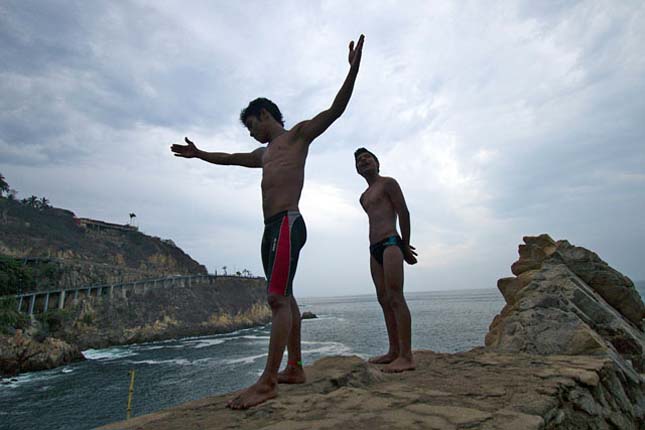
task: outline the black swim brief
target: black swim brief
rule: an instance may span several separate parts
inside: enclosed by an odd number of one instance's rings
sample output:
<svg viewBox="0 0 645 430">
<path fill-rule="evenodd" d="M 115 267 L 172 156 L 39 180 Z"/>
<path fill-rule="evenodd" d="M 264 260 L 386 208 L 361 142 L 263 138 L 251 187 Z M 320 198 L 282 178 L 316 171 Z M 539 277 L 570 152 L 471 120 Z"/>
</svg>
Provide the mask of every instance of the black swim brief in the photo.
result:
<svg viewBox="0 0 645 430">
<path fill-rule="evenodd" d="M 296 270 L 299 254 L 306 241 L 306 227 L 303 219 L 298 211 L 283 211 L 266 219 L 261 248 L 262 261 L 267 281 L 268 294 L 287 296 L 292 295 L 292 285 Z"/>
<path fill-rule="evenodd" d="M 389 246 L 398 246 L 403 253 L 403 244 L 401 238 L 397 235 L 392 235 L 383 240 L 376 243 L 370 246 L 370 253 L 382 267 L 383 263 L 383 256 L 385 249 Z"/>
</svg>

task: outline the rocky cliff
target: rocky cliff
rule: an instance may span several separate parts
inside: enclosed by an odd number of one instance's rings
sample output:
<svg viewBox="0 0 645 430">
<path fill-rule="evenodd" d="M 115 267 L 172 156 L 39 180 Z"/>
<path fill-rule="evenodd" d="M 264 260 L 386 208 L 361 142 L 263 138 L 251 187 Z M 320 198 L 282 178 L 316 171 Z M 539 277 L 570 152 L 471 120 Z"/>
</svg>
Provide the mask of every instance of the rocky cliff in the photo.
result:
<svg viewBox="0 0 645 430">
<path fill-rule="evenodd" d="M 506 429 L 510 430 L 609 429 L 632 430 L 645 429 L 645 381 L 641 364 L 643 360 L 642 300 L 635 294 L 631 281 L 611 268 L 591 251 L 543 236 L 526 238 L 520 248 L 520 258 L 512 267 L 515 278 L 501 279 L 498 284 L 507 304 L 491 325 L 485 347 L 458 354 L 438 354 L 431 351 L 415 351 L 417 371 L 385 375 L 377 365 L 369 364 L 357 357 L 331 357 L 323 359 L 306 368 L 308 383 L 296 386 L 281 386 L 279 397 L 246 411 L 234 411 L 224 408 L 231 395 L 217 396 L 103 427 L 107 429 L 169 430 L 191 428 L 262 429 Z"/>
<path fill-rule="evenodd" d="M 121 226 L 100 221 L 80 220 L 70 211 L 53 207 L 35 208 L 10 199 L 0 198 L 0 254 L 20 259 L 33 273 L 33 281 L 21 286 L 23 291 L 79 287 L 77 286 L 124 282 L 175 274 L 206 274 L 206 269 L 175 245 L 172 241 L 146 235 L 129 226 Z"/>
<path fill-rule="evenodd" d="M 151 288 L 136 294 L 113 297 L 85 297 L 70 309 L 53 311 L 42 315 L 24 332 L 19 330 L 10 335 L 0 335 L 0 375 L 12 375 L 20 372 L 47 369 L 83 358 L 81 350 L 175 338 L 220 333 L 265 324 L 270 321 L 271 312 L 266 303 L 266 287 L 264 278 L 219 277 L 212 283 L 195 284 L 188 287 L 161 287 Z"/>
<path fill-rule="evenodd" d="M 266 302 L 266 287 L 264 278 L 227 277 L 217 277 L 213 284 L 200 284 L 187 287 L 157 287 L 129 297 L 116 297 L 110 300 L 92 298 L 81 302 L 75 309 L 68 322 L 62 325 L 56 332 L 56 336 L 66 341 L 75 343 L 83 349 L 102 348 L 112 345 L 136 343 L 175 338 L 220 333 L 269 323 L 271 314 Z"/>
</svg>

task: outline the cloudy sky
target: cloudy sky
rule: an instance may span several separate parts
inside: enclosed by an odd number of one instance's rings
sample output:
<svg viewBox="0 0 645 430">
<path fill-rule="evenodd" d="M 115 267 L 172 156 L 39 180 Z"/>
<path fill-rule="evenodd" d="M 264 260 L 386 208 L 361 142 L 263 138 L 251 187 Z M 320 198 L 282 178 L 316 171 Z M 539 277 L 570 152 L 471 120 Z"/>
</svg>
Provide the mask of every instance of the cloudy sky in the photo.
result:
<svg viewBox="0 0 645 430">
<path fill-rule="evenodd" d="M 405 194 L 412 217 L 412 243 L 419 250 L 419 264 L 405 268 L 407 291 L 494 288 L 498 278 L 509 275 L 522 236 L 546 233 L 596 251 L 603 259 L 634 280 L 645 279 L 645 167 L 645 3 L 636 1 L 396 2 L 298 1 L 4 1 L 0 5 L 0 171 L 22 199 L 34 193 L 81 216 L 125 224 L 133 211 L 143 233 L 171 239 L 211 271 L 224 267 L 262 274 L 259 249 L 262 228 L 260 170 L 219 166 L 173 157 L 168 147 L 188 136 L 206 151 L 249 152 L 258 146 L 237 120 L 241 108 L 258 95 L 271 98 L 281 107 L 288 127 L 329 107 L 347 72 L 347 43 L 365 33 L 363 60 L 352 100 L 345 114 L 311 146 L 300 208 L 307 223 L 309 239 L 302 253 L 295 288 L 297 297 L 371 293 L 366 216 L 357 201 L 366 184 L 354 171 L 353 150 L 365 145 L 380 157 L 382 174 L 397 178 Z"/>
</svg>

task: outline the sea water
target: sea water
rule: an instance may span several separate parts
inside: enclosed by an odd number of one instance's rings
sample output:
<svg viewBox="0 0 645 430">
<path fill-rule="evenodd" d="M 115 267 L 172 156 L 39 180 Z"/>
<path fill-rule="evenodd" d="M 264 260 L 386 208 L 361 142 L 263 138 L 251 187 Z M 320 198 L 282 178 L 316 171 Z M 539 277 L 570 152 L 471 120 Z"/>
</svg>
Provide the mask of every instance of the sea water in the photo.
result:
<svg viewBox="0 0 645 430">
<path fill-rule="evenodd" d="M 224 334 L 84 351 L 87 360 L 47 371 L 27 373 L 0 384 L 0 429 L 21 429 L 62 430 L 87 429 L 124 419 L 130 379 L 128 372 L 133 368 L 136 374 L 132 410 L 133 417 L 211 395 L 227 393 L 252 384 L 262 372 L 266 359 L 270 325 Z M 490 322 L 503 307 L 504 301 L 499 291 L 490 289 L 411 293 L 405 295 L 412 314 L 413 332 L 413 349 L 429 349 L 440 352 L 464 351 L 483 344 Z M 318 319 L 303 320 L 302 329 L 303 362 L 307 365 L 322 357 L 333 355 L 356 355 L 365 358 L 386 352 L 388 343 L 382 313 L 374 295 L 304 299 L 300 301 L 301 311 L 312 311 Z M 639 285 L 641 294 L 645 294 L 645 285 Z"/>
</svg>

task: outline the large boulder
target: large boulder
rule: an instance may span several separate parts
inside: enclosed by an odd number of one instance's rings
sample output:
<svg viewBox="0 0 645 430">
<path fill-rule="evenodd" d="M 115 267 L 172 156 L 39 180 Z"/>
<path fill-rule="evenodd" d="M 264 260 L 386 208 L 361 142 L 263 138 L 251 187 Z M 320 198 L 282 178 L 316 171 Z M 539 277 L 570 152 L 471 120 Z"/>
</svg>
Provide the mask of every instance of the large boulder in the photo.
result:
<svg viewBox="0 0 645 430">
<path fill-rule="evenodd" d="M 0 376 L 12 376 L 22 372 L 50 369 L 59 366 L 85 359 L 79 348 L 75 345 L 71 345 L 57 338 L 49 337 L 39 340 L 25 333 L 18 329 L 13 336 L 0 335 Z"/>
<path fill-rule="evenodd" d="M 574 246 L 564 240 L 555 242 L 549 235 L 544 234 L 536 237 L 524 237 L 524 244 L 519 246 L 519 260 L 512 264 L 513 277 L 498 280 L 498 287 L 506 301 L 506 305 L 493 321 L 485 340 L 486 349 L 499 352 L 521 352 L 544 355 L 555 354 L 578 355 L 608 355 L 632 378 L 639 380 L 638 373 L 644 371 L 645 334 L 643 330 L 643 318 L 645 314 L 645 306 L 633 284 L 628 278 L 612 268 L 594 253 L 583 248 Z"/>
</svg>

